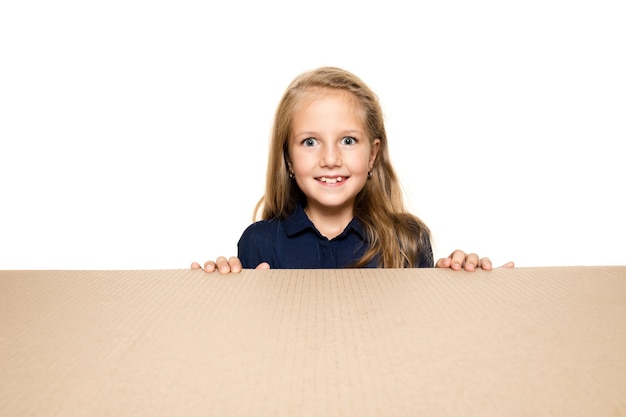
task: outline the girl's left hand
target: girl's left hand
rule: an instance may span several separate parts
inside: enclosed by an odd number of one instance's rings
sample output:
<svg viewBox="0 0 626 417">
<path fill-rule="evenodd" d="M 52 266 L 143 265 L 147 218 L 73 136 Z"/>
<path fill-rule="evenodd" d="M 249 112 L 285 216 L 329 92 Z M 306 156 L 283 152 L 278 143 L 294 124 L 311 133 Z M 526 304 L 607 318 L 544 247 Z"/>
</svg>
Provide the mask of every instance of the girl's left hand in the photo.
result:
<svg viewBox="0 0 626 417">
<path fill-rule="evenodd" d="M 479 268 L 485 270 L 490 270 L 493 268 L 492 263 L 488 257 L 479 258 L 477 254 L 473 253 L 467 254 L 460 250 L 455 250 L 449 257 L 440 259 L 436 262 L 435 267 L 440 268 L 450 268 L 454 270 L 463 270 L 472 272 Z M 514 262 L 510 261 L 501 266 L 505 268 L 514 268 Z"/>
</svg>

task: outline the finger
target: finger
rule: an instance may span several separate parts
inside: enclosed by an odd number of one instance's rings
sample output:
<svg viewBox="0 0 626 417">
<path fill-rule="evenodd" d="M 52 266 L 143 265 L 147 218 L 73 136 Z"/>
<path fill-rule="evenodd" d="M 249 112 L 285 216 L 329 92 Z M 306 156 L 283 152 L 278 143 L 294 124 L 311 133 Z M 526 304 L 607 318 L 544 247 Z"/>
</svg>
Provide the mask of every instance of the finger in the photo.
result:
<svg viewBox="0 0 626 417">
<path fill-rule="evenodd" d="M 242 266 L 241 262 L 238 257 L 232 256 L 234 257 L 229 258 L 228 261 L 229 268 L 230 272 L 237 273 L 241 272 L 242 268 Z"/>
<path fill-rule="evenodd" d="M 450 256 L 451 260 L 451 265 L 450 267 L 454 270 L 461 270 L 463 267 L 465 263 L 466 255 L 463 251 L 459 250 L 455 250 Z"/>
<path fill-rule="evenodd" d="M 259 269 L 257 270 L 264 269 L 270 269 L 270 267 L 269 263 L 265 262 L 260 263 L 255 269 Z"/>
<path fill-rule="evenodd" d="M 435 267 L 440 268 L 450 268 L 451 264 L 452 261 L 450 257 L 446 258 L 441 258 L 436 262 Z"/>
<path fill-rule="evenodd" d="M 214 272 L 216 269 L 216 263 L 213 261 L 208 261 L 204 263 L 204 268 L 203 268 L 205 272 Z"/>
<path fill-rule="evenodd" d="M 230 271 L 230 266 L 227 259 L 223 256 L 221 256 L 217 258 L 215 262 L 216 266 L 215 268 L 221 273 L 229 273 Z"/>
<path fill-rule="evenodd" d="M 478 255 L 474 253 L 469 253 L 466 257 L 464 261 L 464 269 L 467 271 L 471 271 L 469 272 L 475 271 L 479 263 L 479 259 Z"/>
<path fill-rule="evenodd" d="M 490 259 L 486 257 L 482 258 L 481 258 L 479 262 L 479 267 L 483 269 L 484 270 L 492 270 L 492 263 Z"/>
<path fill-rule="evenodd" d="M 514 268 L 515 266 L 514 262 L 512 261 L 510 261 L 500 267 L 501 268 Z"/>
<path fill-rule="evenodd" d="M 191 269 L 202 269 L 202 268 L 199 263 L 195 262 L 192 262 L 191 267 Z"/>
</svg>

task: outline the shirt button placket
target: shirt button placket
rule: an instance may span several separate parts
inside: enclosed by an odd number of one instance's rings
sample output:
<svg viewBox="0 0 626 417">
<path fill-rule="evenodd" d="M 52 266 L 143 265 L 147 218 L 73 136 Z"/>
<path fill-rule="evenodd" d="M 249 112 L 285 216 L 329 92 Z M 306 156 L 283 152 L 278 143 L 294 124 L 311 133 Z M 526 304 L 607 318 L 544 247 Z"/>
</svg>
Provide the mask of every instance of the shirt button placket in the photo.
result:
<svg viewBox="0 0 626 417">
<path fill-rule="evenodd" d="M 320 252 L 322 257 L 321 264 L 323 268 L 337 268 L 337 264 L 335 254 L 333 248 L 332 241 L 326 241 L 321 243 L 320 248 Z"/>
</svg>

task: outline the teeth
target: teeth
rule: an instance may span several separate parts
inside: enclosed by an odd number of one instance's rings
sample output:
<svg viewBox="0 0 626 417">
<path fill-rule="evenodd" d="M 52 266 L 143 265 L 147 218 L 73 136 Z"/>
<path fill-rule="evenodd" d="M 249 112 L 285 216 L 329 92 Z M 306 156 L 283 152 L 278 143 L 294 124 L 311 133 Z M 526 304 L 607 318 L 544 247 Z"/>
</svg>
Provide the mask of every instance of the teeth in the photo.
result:
<svg viewBox="0 0 626 417">
<path fill-rule="evenodd" d="M 319 181 L 324 182 L 328 184 L 335 184 L 335 183 L 343 181 L 343 177 L 329 178 L 325 177 L 321 177 Z"/>
</svg>

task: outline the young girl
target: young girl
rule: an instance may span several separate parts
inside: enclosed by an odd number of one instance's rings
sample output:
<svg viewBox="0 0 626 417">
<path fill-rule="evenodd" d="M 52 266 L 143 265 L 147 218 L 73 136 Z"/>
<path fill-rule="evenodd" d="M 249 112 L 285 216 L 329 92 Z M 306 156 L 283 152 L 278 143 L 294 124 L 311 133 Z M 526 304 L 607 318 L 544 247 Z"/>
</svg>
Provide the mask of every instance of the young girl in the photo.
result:
<svg viewBox="0 0 626 417">
<path fill-rule="evenodd" d="M 491 260 L 458 250 L 434 263 L 429 229 L 420 219 L 405 210 L 399 181 L 390 160 L 382 110 L 377 97 L 363 81 L 347 71 L 331 66 L 300 74 L 287 88 L 276 111 L 270 147 L 265 194 L 255 208 L 255 218 L 262 218 L 246 228 L 238 243 L 238 257 L 220 257 L 204 264 L 204 271 L 239 272 L 243 268 L 277 268 L 281 269 L 312 268 L 383 267 L 387 268 L 440 267 L 471 271 L 477 268 L 492 270 Z M 194 261 L 192 269 L 203 268 Z M 504 267 L 514 267 L 510 261 Z"/>
</svg>

